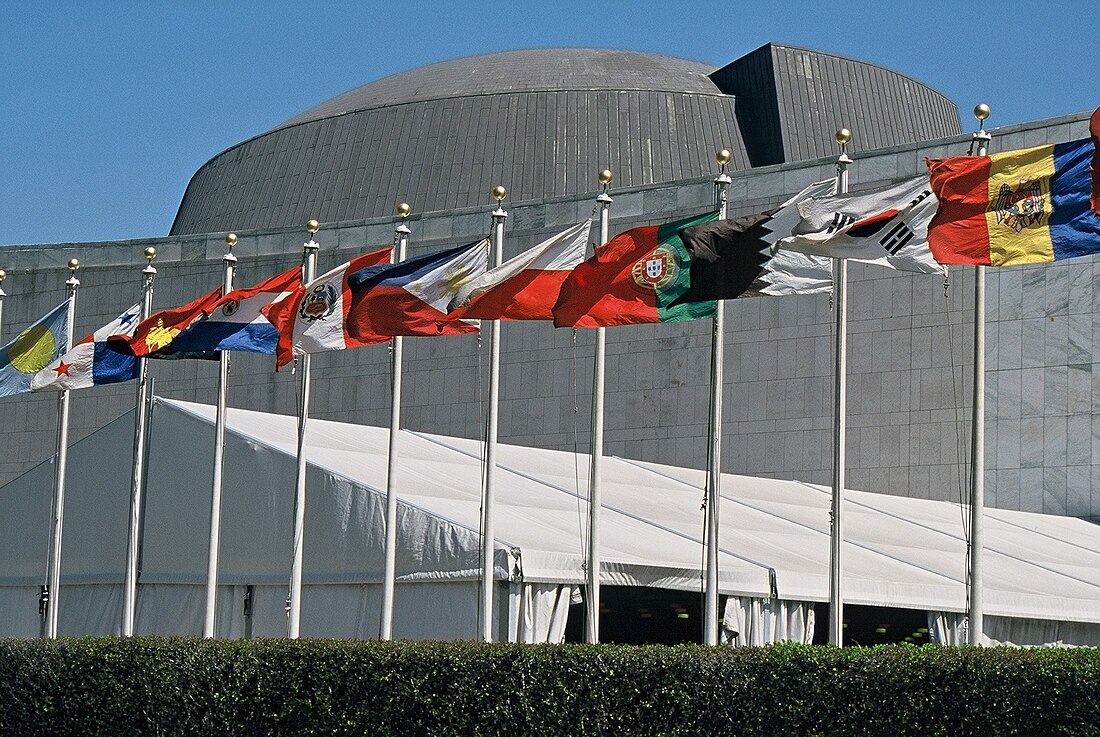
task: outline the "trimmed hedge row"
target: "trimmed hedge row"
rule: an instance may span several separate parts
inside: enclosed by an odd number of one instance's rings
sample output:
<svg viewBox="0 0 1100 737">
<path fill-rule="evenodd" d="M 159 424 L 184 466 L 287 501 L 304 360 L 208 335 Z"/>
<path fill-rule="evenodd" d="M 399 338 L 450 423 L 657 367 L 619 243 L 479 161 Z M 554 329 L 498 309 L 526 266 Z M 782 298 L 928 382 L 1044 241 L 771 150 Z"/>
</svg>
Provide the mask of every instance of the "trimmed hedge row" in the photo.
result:
<svg viewBox="0 0 1100 737">
<path fill-rule="evenodd" d="M 148 638 L 86 638 L 52 641 L 0 640 L 0 732 L 4 735 L 226 735 L 736 735 L 740 736 L 877 735 L 926 737 L 938 735 L 1100 735 L 1100 649 L 1044 650 L 914 647 L 838 648 L 790 645 L 736 649 L 689 646 L 538 646 L 315 640 L 220 641 Z"/>
</svg>

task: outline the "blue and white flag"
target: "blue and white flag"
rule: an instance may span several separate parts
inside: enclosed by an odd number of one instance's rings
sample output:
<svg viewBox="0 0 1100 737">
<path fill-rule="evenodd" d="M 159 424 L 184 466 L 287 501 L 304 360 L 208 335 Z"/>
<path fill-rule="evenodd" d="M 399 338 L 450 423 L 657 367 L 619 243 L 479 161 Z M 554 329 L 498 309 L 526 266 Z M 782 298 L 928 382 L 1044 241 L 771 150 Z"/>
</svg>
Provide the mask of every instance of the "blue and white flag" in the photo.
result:
<svg viewBox="0 0 1100 737">
<path fill-rule="evenodd" d="M 107 349 L 107 338 L 112 335 L 132 335 L 139 321 L 141 305 L 135 304 L 109 323 L 77 343 L 73 347 L 36 374 L 31 381 L 31 391 L 59 391 L 84 388 L 97 385 L 123 382 L 136 378 L 138 374 L 138 359 Z"/>
<path fill-rule="evenodd" d="M 68 349 L 68 316 L 70 300 L 66 300 L 22 332 L 12 341 L 0 348 L 0 396 L 9 396 L 32 391 L 32 378 L 40 371 L 48 366 Z"/>
<path fill-rule="evenodd" d="M 205 310 L 202 318 L 194 322 L 176 337 L 170 346 L 171 351 L 188 353 L 227 350 L 274 354 L 279 335 L 275 327 L 261 311 L 269 305 L 287 296 L 301 285 L 301 267 L 297 267 L 269 278 L 251 287 L 233 290 Z"/>
</svg>

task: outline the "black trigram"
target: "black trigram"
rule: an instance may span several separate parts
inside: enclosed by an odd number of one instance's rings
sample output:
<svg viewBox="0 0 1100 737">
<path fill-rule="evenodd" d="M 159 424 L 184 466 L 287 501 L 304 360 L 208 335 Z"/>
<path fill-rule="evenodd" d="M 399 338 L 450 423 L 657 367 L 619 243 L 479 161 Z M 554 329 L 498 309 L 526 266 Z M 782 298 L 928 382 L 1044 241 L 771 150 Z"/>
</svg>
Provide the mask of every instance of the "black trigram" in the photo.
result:
<svg viewBox="0 0 1100 737">
<path fill-rule="evenodd" d="M 831 222 L 826 232 L 829 234 L 839 231 L 843 229 L 854 222 L 855 222 L 855 217 L 837 212 L 835 213 Z"/>
<path fill-rule="evenodd" d="M 891 255 L 895 255 L 911 241 L 915 235 L 914 233 L 905 222 L 899 221 L 880 239 L 880 243 Z"/>
</svg>

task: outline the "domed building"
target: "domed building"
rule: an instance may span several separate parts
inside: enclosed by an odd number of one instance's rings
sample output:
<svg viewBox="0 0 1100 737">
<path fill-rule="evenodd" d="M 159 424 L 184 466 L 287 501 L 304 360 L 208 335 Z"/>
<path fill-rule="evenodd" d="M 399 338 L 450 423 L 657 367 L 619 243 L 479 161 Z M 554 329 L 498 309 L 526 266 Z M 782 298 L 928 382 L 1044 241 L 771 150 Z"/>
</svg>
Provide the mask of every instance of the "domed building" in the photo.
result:
<svg viewBox="0 0 1100 737">
<path fill-rule="evenodd" d="M 411 201 L 419 212 L 456 209 L 485 203 L 489 186 L 504 183 L 513 202 L 591 192 L 594 172 L 611 166 L 617 187 L 649 185 L 713 174 L 715 149 L 730 149 L 733 170 L 818 158 L 834 153 L 833 133 L 842 125 L 854 131 L 853 152 L 958 134 L 961 130 L 957 107 L 941 94 L 902 75 L 871 64 L 795 47 L 768 44 L 720 69 L 692 61 L 639 52 L 598 49 L 545 49 L 502 52 L 436 63 L 373 81 L 318 105 L 210 159 L 191 179 L 171 231 L 172 235 L 293 226 L 313 216 L 327 223 L 387 216 L 397 201 Z"/>
</svg>

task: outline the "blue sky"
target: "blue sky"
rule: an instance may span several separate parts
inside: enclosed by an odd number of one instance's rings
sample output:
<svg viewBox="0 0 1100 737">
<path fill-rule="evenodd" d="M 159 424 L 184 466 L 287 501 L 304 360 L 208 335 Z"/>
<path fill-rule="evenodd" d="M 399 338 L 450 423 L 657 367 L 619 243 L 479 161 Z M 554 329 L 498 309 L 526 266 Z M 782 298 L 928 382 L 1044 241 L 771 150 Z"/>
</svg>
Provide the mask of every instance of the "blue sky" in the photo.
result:
<svg viewBox="0 0 1100 737">
<path fill-rule="evenodd" d="M 400 5 L 371 2 L 74 2 L 4 3 L 0 9 L 0 126 L 4 139 L 4 165 L 0 170 L 0 244 L 25 244 L 152 237 L 167 234 L 190 175 L 215 154 L 341 92 L 389 74 L 436 61 L 506 49 L 564 46 L 621 48 L 679 56 L 720 66 L 769 41 L 808 47 L 880 64 L 930 85 L 958 102 L 966 131 L 975 126 L 969 112 L 979 100 L 992 105 L 992 127 L 1077 112 L 1100 106 L 1100 12 L 1094 2 L 1079 0 L 1034 6 L 990 3 L 791 2 L 623 2 L 614 0 L 476 3 L 414 0 Z"/>
</svg>

